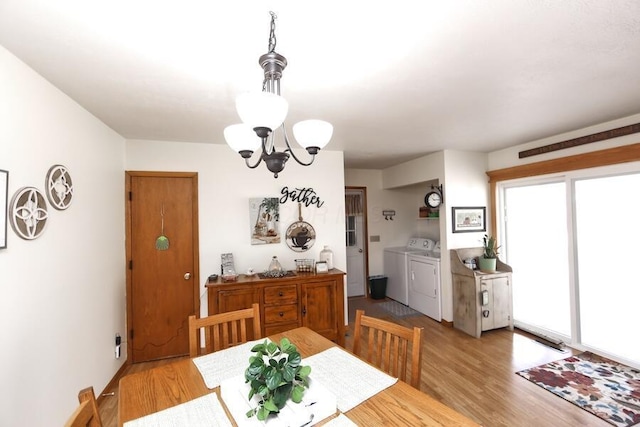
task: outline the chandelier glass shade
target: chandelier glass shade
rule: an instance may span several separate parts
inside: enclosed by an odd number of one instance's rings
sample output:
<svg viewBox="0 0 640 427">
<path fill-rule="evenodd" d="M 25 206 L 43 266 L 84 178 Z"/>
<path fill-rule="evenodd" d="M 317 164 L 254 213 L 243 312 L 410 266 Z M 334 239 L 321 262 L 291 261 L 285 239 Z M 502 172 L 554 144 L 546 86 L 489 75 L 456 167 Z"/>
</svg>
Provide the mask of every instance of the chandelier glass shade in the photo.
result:
<svg viewBox="0 0 640 427">
<path fill-rule="evenodd" d="M 265 73 L 261 92 L 247 93 L 238 96 L 236 100 L 236 110 L 243 123 L 227 126 L 224 131 L 225 140 L 230 147 L 241 155 L 249 168 L 256 168 L 263 160 L 276 179 L 291 156 L 299 165 L 308 166 L 312 164 L 317 153 L 328 144 L 333 132 L 333 127 L 330 123 L 320 120 L 305 120 L 293 125 L 293 134 L 298 142 L 311 156 L 311 160 L 307 162 L 301 160 L 293 152 L 284 122 L 288 112 L 288 102 L 280 94 L 280 80 L 287 61 L 285 57 L 275 52 L 275 23 L 276 15 L 271 11 L 271 25 L 269 41 L 269 52 L 259 57 L 259 63 Z M 286 149 L 279 152 L 276 148 L 276 132 L 280 127 Z M 258 158 L 253 164 L 249 161 L 257 150 L 261 150 Z"/>
<path fill-rule="evenodd" d="M 267 92 L 249 92 L 239 95 L 236 99 L 236 109 L 243 123 L 247 125 L 251 128 L 263 127 L 271 129 L 277 129 L 284 121 L 288 112 L 288 102 L 281 96 Z"/>
</svg>

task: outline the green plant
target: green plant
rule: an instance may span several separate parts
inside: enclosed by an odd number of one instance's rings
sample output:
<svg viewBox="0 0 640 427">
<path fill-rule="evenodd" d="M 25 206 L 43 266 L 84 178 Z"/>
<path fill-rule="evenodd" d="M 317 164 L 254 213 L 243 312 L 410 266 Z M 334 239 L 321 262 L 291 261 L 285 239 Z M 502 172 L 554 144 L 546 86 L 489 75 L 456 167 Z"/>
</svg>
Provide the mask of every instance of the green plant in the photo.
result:
<svg viewBox="0 0 640 427">
<path fill-rule="evenodd" d="M 483 257 L 487 259 L 492 259 L 498 257 L 499 251 L 500 246 L 497 245 L 497 239 L 493 236 L 488 236 L 486 233 L 483 238 Z"/>
<path fill-rule="evenodd" d="M 257 406 L 246 413 L 247 418 L 257 414 L 258 420 L 264 421 L 272 413 L 278 413 L 285 405 L 289 398 L 296 403 L 301 403 L 305 388 L 309 386 L 308 378 L 311 371 L 311 366 L 301 366 L 302 359 L 296 347 L 287 338 L 283 338 L 279 344 L 266 341 L 253 347 L 251 351 L 257 353 L 249 358 L 249 366 L 245 372 L 245 382 L 250 383 L 249 401 L 256 395 L 261 399 Z"/>
</svg>

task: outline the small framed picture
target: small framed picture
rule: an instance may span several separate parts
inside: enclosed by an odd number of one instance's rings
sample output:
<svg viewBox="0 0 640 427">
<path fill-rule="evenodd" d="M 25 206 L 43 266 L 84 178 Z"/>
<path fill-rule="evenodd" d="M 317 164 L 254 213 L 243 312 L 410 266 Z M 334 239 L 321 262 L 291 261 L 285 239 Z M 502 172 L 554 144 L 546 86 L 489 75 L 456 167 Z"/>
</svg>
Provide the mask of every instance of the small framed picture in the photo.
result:
<svg viewBox="0 0 640 427">
<path fill-rule="evenodd" d="M 316 273 L 328 273 L 328 266 L 326 262 L 327 261 L 317 261 L 316 264 Z"/>
<path fill-rule="evenodd" d="M 486 207 L 452 207 L 453 228 L 452 233 L 474 232 L 482 232 L 486 231 Z"/>
</svg>

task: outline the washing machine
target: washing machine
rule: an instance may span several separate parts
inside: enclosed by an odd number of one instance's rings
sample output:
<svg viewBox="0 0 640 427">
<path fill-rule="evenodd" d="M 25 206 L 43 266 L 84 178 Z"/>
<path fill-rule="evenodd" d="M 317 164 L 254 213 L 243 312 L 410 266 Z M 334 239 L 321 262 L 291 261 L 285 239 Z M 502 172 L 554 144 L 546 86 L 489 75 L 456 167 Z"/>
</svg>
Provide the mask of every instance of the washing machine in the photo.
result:
<svg viewBox="0 0 640 427">
<path fill-rule="evenodd" d="M 409 307 L 426 315 L 437 321 L 441 321 L 441 286 L 440 263 L 440 244 L 438 241 L 431 250 L 412 252 L 407 255 L 407 271 Z"/>
<path fill-rule="evenodd" d="M 384 274 L 387 278 L 386 296 L 395 300 L 405 305 L 409 305 L 409 280 L 408 259 L 409 255 L 417 253 L 423 253 L 427 251 L 433 251 L 434 247 L 434 241 L 429 239 L 415 237 L 410 239 L 405 246 L 393 247 L 384 248 Z"/>
</svg>

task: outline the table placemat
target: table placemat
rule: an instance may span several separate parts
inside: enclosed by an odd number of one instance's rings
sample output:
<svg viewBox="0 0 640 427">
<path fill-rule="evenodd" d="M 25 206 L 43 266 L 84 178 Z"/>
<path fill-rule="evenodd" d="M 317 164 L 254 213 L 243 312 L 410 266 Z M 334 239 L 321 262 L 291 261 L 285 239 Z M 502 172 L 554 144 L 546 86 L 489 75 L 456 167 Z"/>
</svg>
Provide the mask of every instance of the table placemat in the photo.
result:
<svg viewBox="0 0 640 427">
<path fill-rule="evenodd" d="M 346 412 L 381 391 L 396 383 L 397 379 L 390 376 L 338 347 L 333 347 L 322 352 L 303 359 L 303 364 L 311 366 L 310 378 L 316 378 L 330 390 L 337 397 L 337 405 L 341 412 Z"/>
<path fill-rule="evenodd" d="M 216 393 L 209 394 L 167 409 L 124 423 L 124 427 L 173 427 L 178 426 L 201 427 L 233 427 L 218 399 Z"/>
<path fill-rule="evenodd" d="M 249 357 L 255 354 L 250 351 L 254 345 L 264 342 L 265 338 L 252 341 L 230 348 L 191 359 L 202 376 L 207 388 L 212 389 L 220 385 L 223 380 L 243 374 L 249 365 Z M 266 339 L 268 343 L 271 340 Z"/>
<path fill-rule="evenodd" d="M 355 423 L 345 415 L 341 413 L 339 416 L 329 421 L 322 426 L 324 427 L 357 427 L 357 424 Z"/>
</svg>

